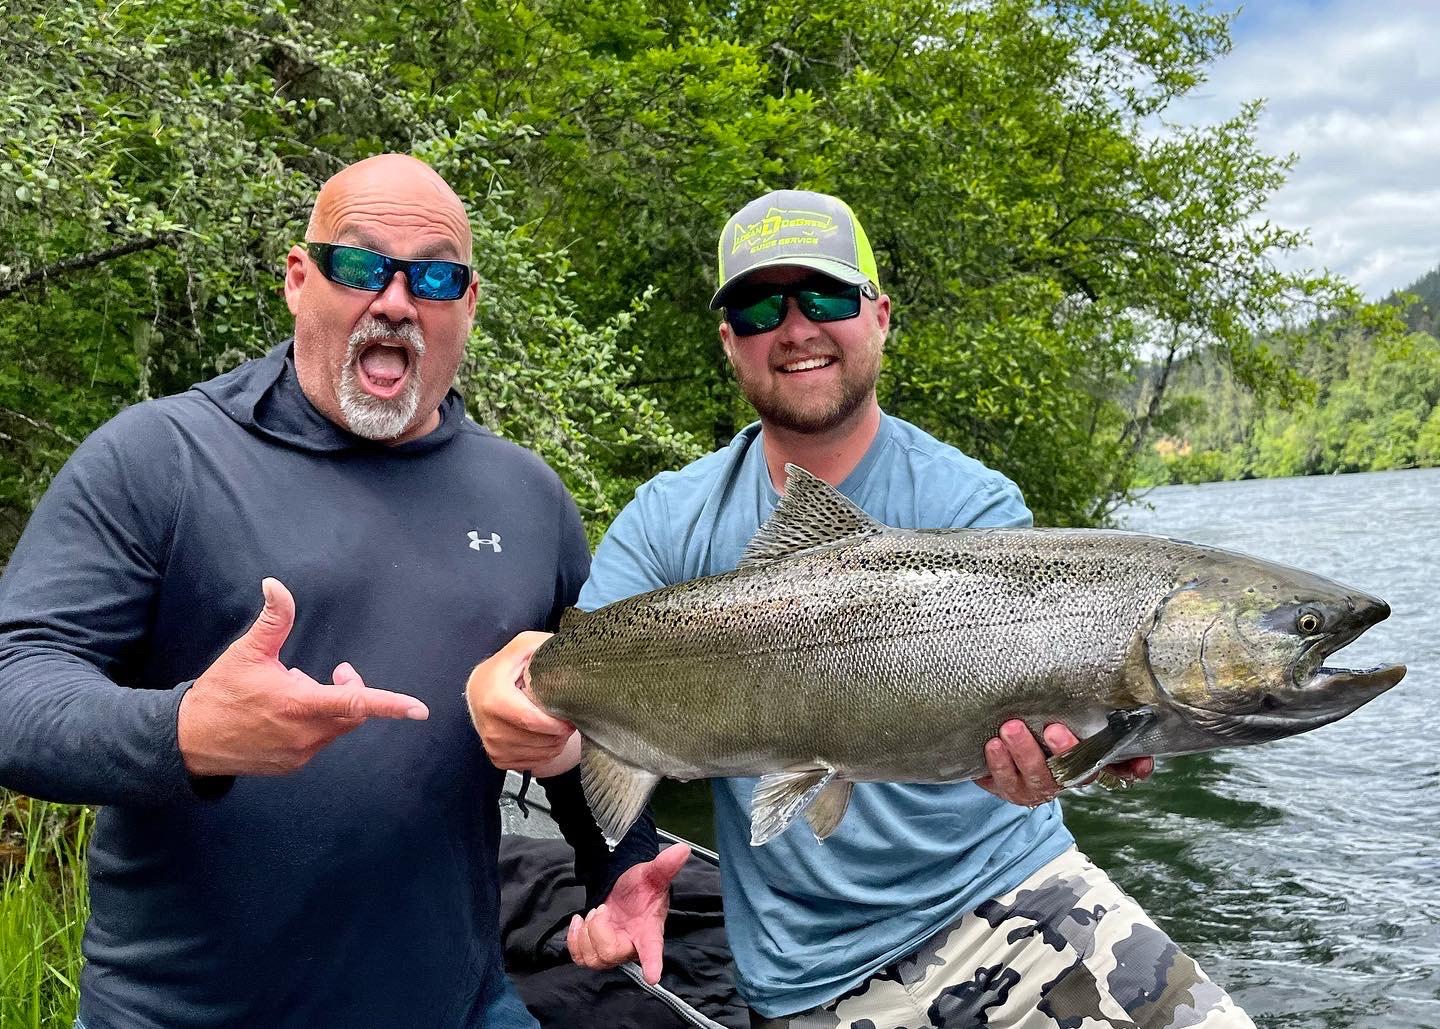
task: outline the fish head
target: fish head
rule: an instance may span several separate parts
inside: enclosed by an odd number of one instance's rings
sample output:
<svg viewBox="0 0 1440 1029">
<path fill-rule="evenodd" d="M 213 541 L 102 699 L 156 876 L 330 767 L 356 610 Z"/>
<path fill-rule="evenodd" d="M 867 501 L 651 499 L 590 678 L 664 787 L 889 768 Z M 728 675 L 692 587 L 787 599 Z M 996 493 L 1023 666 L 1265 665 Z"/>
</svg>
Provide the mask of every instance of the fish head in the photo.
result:
<svg viewBox="0 0 1440 1029">
<path fill-rule="evenodd" d="M 1342 718 L 1397 684 L 1407 671 L 1402 664 L 1356 669 L 1329 666 L 1326 659 L 1391 614 L 1388 604 L 1378 597 L 1303 570 L 1221 551 L 1211 551 L 1160 604 L 1145 644 L 1151 674 L 1165 699 L 1192 726 L 1231 745 L 1265 742 L 1304 732 Z"/>
</svg>

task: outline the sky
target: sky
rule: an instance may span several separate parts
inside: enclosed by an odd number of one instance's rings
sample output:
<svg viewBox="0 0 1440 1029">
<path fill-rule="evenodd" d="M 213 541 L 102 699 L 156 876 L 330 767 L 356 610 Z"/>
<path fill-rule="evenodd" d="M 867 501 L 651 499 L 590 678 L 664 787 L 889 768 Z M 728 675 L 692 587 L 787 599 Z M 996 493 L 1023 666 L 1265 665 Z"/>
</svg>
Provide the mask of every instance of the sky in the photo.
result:
<svg viewBox="0 0 1440 1029">
<path fill-rule="evenodd" d="M 1249 0 L 1232 23 L 1233 51 L 1210 66 L 1209 81 L 1167 111 L 1166 120 L 1207 125 L 1233 115 L 1245 100 L 1262 98 L 1267 102 L 1257 130 L 1261 149 L 1275 155 L 1294 154 L 1299 158 L 1285 187 L 1273 195 L 1264 215 L 1281 226 L 1309 229 L 1311 248 L 1281 262 L 1285 267 L 1322 268 L 1341 274 L 1374 300 L 1407 285 L 1440 264 L 1440 0 Z M 1211 10 L 1233 11 L 1237 4 L 1212 3 Z"/>
</svg>

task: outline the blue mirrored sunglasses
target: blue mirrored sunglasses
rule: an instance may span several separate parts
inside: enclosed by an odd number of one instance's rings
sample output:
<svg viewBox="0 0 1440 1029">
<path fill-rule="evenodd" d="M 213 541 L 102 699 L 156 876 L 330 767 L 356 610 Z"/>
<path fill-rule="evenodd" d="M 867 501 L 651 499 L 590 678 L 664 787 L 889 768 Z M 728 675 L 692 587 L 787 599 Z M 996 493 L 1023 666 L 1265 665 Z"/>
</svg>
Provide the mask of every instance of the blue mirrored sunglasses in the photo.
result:
<svg viewBox="0 0 1440 1029">
<path fill-rule="evenodd" d="M 430 259 L 406 260 L 391 257 L 362 247 L 306 241 L 306 248 L 324 277 L 330 281 L 353 288 L 373 292 L 381 292 L 386 288 L 396 272 L 404 272 L 410 293 L 417 299 L 444 301 L 456 300 L 463 295 L 470 282 L 471 270 L 468 265 L 451 261 Z"/>
</svg>

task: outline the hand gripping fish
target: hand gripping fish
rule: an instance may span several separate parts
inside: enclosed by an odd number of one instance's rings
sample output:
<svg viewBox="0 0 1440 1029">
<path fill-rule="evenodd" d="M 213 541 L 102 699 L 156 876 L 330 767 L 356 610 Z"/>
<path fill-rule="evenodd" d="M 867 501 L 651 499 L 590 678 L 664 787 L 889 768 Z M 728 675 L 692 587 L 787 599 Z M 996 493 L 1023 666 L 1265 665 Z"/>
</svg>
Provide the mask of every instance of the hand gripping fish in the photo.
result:
<svg viewBox="0 0 1440 1029">
<path fill-rule="evenodd" d="M 771 519 L 757 532 L 736 570 L 635 596 L 587 614 L 573 611 L 534 655 L 529 670 L 532 693 L 544 709 L 573 723 L 582 735 L 581 779 L 596 821 L 613 847 L 639 815 L 660 777 L 760 776 L 752 807 L 752 845 L 764 844 L 802 814 L 821 840 L 840 825 L 855 781 L 940 783 L 986 776 L 983 748 L 1005 720 L 1020 717 L 1037 733 L 1053 721 L 1066 724 L 1082 742 L 1048 762 L 1061 786 L 1080 784 L 1110 762 L 1142 755 L 1171 755 L 1262 743 L 1314 729 L 1347 715 L 1402 680 L 1403 664 L 1358 670 L 1326 667 L 1324 660 L 1390 614 L 1385 601 L 1309 572 L 1215 548 L 1132 532 L 1058 529 L 901 530 L 882 525 L 820 479 L 789 464 L 787 490 Z"/>
</svg>

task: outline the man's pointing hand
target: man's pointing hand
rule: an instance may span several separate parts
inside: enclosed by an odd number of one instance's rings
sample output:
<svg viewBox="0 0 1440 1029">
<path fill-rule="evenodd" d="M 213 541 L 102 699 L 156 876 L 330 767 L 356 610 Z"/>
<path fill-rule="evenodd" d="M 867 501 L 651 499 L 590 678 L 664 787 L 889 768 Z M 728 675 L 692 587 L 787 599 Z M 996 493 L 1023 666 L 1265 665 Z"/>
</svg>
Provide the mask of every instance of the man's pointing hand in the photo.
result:
<svg viewBox="0 0 1440 1029">
<path fill-rule="evenodd" d="M 289 773 L 301 767 L 324 747 L 370 718 L 426 719 L 429 711 L 417 698 L 367 687 L 348 662 L 333 670 L 334 685 L 323 685 L 297 669 L 287 669 L 278 658 L 295 621 L 295 604 L 290 592 L 276 579 L 263 580 L 264 608 L 254 624 L 222 653 L 187 691 L 179 707 L 178 742 L 188 772 L 198 776 Z"/>
</svg>

